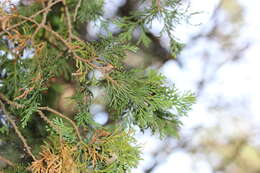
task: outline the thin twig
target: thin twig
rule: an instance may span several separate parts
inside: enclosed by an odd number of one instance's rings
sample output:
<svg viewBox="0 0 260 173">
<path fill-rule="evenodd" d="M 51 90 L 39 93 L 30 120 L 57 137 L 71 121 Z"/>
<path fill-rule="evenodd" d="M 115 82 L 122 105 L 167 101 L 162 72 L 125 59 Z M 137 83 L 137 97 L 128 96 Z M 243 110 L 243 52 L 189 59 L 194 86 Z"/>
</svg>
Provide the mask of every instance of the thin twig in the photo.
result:
<svg viewBox="0 0 260 173">
<path fill-rule="evenodd" d="M 9 112 L 5 109 L 5 107 L 4 103 L 0 100 L 0 104 L 3 111 L 6 116 L 8 121 L 10 122 L 19 138 L 20 138 L 27 152 L 33 159 L 34 160 L 36 160 L 35 156 L 32 154 L 31 149 L 27 143 L 26 139 L 25 139 L 16 125 L 14 121 L 10 116 Z"/>
<path fill-rule="evenodd" d="M 58 0 L 54 2 L 50 4 L 50 5 L 45 8 L 41 10 L 40 10 L 34 14 L 29 17 L 29 18 L 33 18 L 46 11 L 47 9 L 48 11 L 51 7 L 60 2 L 62 2 L 62 0 Z M 26 21 L 22 21 L 22 22 L 12 25 L 9 27 L 4 29 L 4 30 L 0 32 L 0 36 L 7 32 L 8 31 L 17 27 L 25 23 L 26 23 Z"/>
<path fill-rule="evenodd" d="M 15 165 L 13 162 L 7 159 L 0 155 L 0 161 L 2 161 L 9 165 L 10 166 L 14 167 Z"/>
<path fill-rule="evenodd" d="M 42 119 L 45 121 L 54 129 L 59 133 L 60 133 L 60 128 L 47 118 L 45 114 L 40 110 L 37 110 L 37 111 Z"/>
<path fill-rule="evenodd" d="M 74 23 L 76 20 L 76 16 L 77 18 L 78 11 L 80 7 L 82 0 L 79 0 L 75 9 L 75 10 L 73 18 Z"/>
<path fill-rule="evenodd" d="M 108 81 L 117 86 L 120 87 L 120 86 L 117 81 L 113 80 L 109 75 L 105 75 L 105 77 Z"/>
<path fill-rule="evenodd" d="M 68 37 L 69 42 L 71 42 L 72 36 L 73 35 L 72 32 L 72 27 L 70 15 L 68 8 L 66 4 L 65 0 L 62 1 L 64 5 L 66 18 L 67 20 L 68 27 L 69 39 Z"/>
<path fill-rule="evenodd" d="M 156 0 L 156 4 L 159 11 L 163 10 L 161 8 L 161 0 Z"/>
<path fill-rule="evenodd" d="M 38 107 L 39 108 L 37 109 L 44 110 L 54 113 L 54 114 L 59 116 L 64 119 L 65 119 L 70 122 L 74 129 L 77 135 L 77 136 L 82 143 L 82 139 L 78 128 L 76 124 L 69 118 L 65 115 L 64 115 L 61 113 L 51 108 L 47 107 Z"/>
<path fill-rule="evenodd" d="M 14 98 L 14 100 L 17 100 L 22 98 L 27 97 L 27 96 L 34 88 L 35 87 L 31 87 L 28 89 L 24 89 L 25 91 L 20 95 Z"/>
<path fill-rule="evenodd" d="M 64 0 L 57 0 L 38 12 L 33 15 L 30 17 L 23 16 L 15 14 L 10 14 L 10 16 L 20 18 L 26 20 L 24 21 L 18 25 L 16 27 L 26 22 L 27 21 L 31 22 L 37 25 L 37 28 L 44 28 L 44 29 L 52 34 L 58 39 L 62 42 L 64 43 L 64 44 L 72 54 L 73 59 L 78 60 L 82 62 L 86 63 L 91 66 L 90 67 L 101 70 L 101 71 L 105 72 L 105 69 L 92 63 L 91 62 L 90 60 L 83 58 L 77 55 L 77 54 L 72 47 L 70 43 L 66 41 L 63 37 L 56 32 L 50 28 L 48 26 L 44 25 L 44 21 L 40 24 L 32 18 L 38 15 L 42 12 L 46 12 L 44 13 L 47 14 L 46 10 L 47 11 L 55 4 L 59 2 L 64 2 Z M 71 35 L 72 38 L 75 39 L 80 42 L 85 42 L 83 41 L 72 33 L 73 32 L 69 31 Z M 5 29 L 5 31 L 8 30 L 12 29 L 10 28 Z M 69 18 L 68 19 L 69 21 L 67 22 L 72 23 L 71 22 Z M 69 16 L 69 13 L 67 13 L 67 16 Z M 64 3 L 65 7 L 67 6 Z M 71 27 L 71 24 L 70 25 L 69 27 Z M 15 25 L 11 26 L 12 27 Z M 1 31 L 0 34 L 1 36 Z M 80 4 L 79 2 L 78 4 Z"/>
<path fill-rule="evenodd" d="M 46 110 L 51 112 L 65 119 L 71 123 L 76 132 L 78 137 L 81 141 L 82 143 L 82 137 L 81 139 L 80 133 L 78 129 L 76 124 L 69 118 L 61 113 L 51 108 L 47 107 L 39 107 L 37 111 L 41 117 L 43 119 L 52 127 L 58 131 L 60 131 L 59 127 L 52 123 L 44 114 L 41 110 Z M 24 145 L 26 145 L 30 148 L 27 144 L 25 139 L 24 138 L 21 134 L 19 130 L 13 120 L 9 117 L 8 118 L 9 113 L 6 110 L 4 106 L 4 104 L 0 99 L 0 103 L 3 110 L 6 115 L 7 113 L 7 117 L 10 122 L 14 126 L 16 133 L 17 131 L 18 136 L 22 138 L 20 139 L 23 141 Z M 0 94 L 0 98 L 8 104 L 15 107 L 20 108 L 24 108 L 25 106 L 12 101 L 8 99 L 7 98 L 6 96 L 1 93 Z M 23 138 L 24 140 L 22 140 Z"/>
<path fill-rule="evenodd" d="M 4 94 L 0 93 L 0 100 L 2 100 L 6 102 L 8 104 L 17 108 L 24 108 L 24 105 L 19 104 L 8 99 Z"/>
<path fill-rule="evenodd" d="M 62 42 L 64 43 L 64 44 L 69 50 L 70 51 L 75 53 L 74 56 L 74 58 L 86 63 L 91 64 L 89 60 L 82 58 L 77 55 L 76 54 L 69 43 L 60 35 L 56 32 L 52 30 L 52 29 L 45 25 L 42 26 L 42 27 L 47 30 L 47 31 L 51 33 Z M 21 18 L 28 21 L 33 23 L 37 25 L 37 26 L 41 25 L 33 19 L 32 19 L 28 17 L 18 15 L 18 16 L 15 17 Z"/>
<path fill-rule="evenodd" d="M 76 53 L 70 44 L 70 43 L 67 42 L 61 35 L 54 31 L 52 29 L 45 25 L 42 26 L 42 27 L 52 34 L 58 39 L 62 42 L 64 43 L 64 44 L 72 54 L 73 59 L 81 61 L 88 64 L 93 68 L 102 70 L 103 72 L 105 69 L 105 68 L 98 66 L 92 63 L 91 62 L 90 60 L 83 58 L 82 58 L 76 54 Z M 33 23 L 37 25 L 37 26 L 41 25 L 33 19 L 30 18 L 25 16 L 18 15 L 15 17 L 21 18 L 28 21 Z"/>
<path fill-rule="evenodd" d="M 40 24 L 40 26 L 39 24 L 32 36 L 32 39 L 34 39 L 34 38 L 38 32 L 43 26 L 44 25 L 45 25 L 47 19 L 48 13 L 49 15 L 50 8 L 48 8 L 47 9 L 48 5 L 49 7 L 52 2 L 52 0 L 50 0 L 48 3 L 47 7 L 42 8 L 44 9 L 47 8 L 44 12 L 43 14 L 43 18 Z M 44 3 L 43 4 L 44 6 Z"/>
<path fill-rule="evenodd" d="M 79 42 L 84 42 L 84 41 L 74 34 L 72 34 L 72 38 L 78 41 Z"/>
</svg>

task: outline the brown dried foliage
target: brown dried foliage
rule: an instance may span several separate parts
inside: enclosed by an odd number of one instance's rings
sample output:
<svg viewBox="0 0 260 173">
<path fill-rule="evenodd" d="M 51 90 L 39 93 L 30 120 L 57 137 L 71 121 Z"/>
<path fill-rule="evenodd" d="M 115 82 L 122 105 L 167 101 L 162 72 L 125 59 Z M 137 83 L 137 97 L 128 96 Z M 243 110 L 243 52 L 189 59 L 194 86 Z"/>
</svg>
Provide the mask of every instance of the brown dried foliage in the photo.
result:
<svg viewBox="0 0 260 173">
<path fill-rule="evenodd" d="M 71 147 L 63 142 L 61 142 L 61 144 L 57 151 L 56 151 L 48 146 L 42 146 L 42 150 L 39 155 L 40 155 L 40 159 L 37 160 L 33 162 L 29 168 L 33 173 L 78 173 L 77 165 L 75 160 L 73 156 L 73 154 L 75 151 L 75 147 Z"/>
</svg>

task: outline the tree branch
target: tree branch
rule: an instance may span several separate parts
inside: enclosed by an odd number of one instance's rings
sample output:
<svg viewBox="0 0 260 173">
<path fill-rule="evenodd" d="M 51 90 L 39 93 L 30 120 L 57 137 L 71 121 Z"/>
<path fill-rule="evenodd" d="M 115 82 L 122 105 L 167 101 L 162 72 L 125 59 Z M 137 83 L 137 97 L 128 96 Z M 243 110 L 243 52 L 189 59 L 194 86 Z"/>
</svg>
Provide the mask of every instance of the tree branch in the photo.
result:
<svg viewBox="0 0 260 173">
<path fill-rule="evenodd" d="M 25 139 L 16 125 L 16 124 L 12 118 L 11 118 L 9 113 L 6 109 L 4 104 L 0 99 L 0 104 L 3 111 L 6 116 L 8 121 L 10 122 L 13 127 L 15 131 L 15 132 L 21 140 L 27 152 L 33 159 L 34 160 L 36 160 L 35 156 L 32 154 L 31 149 L 27 143 L 26 139 Z"/>
<path fill-rule="evenodd" d="M 10 166 L 14 167 L 16 165 L 14 163 L 0 155 L 0 161 L 2 161 Z"/>
</svg>

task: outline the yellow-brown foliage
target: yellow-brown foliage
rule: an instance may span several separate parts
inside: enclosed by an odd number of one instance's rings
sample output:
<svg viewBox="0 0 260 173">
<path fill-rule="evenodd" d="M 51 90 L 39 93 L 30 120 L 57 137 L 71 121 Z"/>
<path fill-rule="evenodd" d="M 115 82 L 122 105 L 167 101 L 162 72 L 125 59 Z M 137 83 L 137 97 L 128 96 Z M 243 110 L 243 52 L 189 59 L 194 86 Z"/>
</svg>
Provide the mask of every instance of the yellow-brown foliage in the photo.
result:
<svg viewBox="0 0 260 173">
<path fill-rule="evenodd" d="M 40 158 L 32 163 L 32 165 L 28 168 L 34 173 L 78 173 L 77 167 L 72 154 L 75 152 L 75 148 L 71 147 L 66 144 L 62 142 L 60 146 L 56 152 L 55 149 L 53 149 L 46 145 L 41 147 L 42 149 L 40 153 Z"/>
</svg>

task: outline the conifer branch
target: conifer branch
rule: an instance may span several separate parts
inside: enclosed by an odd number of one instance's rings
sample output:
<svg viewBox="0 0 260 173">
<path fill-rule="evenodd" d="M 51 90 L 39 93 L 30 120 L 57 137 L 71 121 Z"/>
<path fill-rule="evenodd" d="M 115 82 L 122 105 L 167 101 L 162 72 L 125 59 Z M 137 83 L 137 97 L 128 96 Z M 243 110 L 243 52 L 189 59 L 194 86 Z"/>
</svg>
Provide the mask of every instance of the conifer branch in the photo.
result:
<svg viewBox="0 0 260 173">
<path fill-rule="evenodd" d="M 143 11 L 135 11 L 117 22 L 121 33 L 114 38 L 113 32 L 92 42 L 86 42 L 79 37 L 80 31 L 74 25 L 81 23 L 98 20 L 102 15 L 103 0 L 90 1 L 86 3 L 81 0 L 46 0 L 32 3 L 28 10 L 23 10 L 28 7 L 19 7 L 10 13 L 0 11 L 5 22 L 0 33 L 1 38 L 0 42 L 1 50 L 5 53 L 0 55 L 0 73 L 1 77 L 0 96 L 0 103 L 7 120 L 12 126 L 25 147 L 26 151 L 35 161 L 29 164 L 32 172 L 45 172 L 51 169 L 62 172 L 76 172 L 65 170 L 69 166 L 65 163 L 71 162 L 75 169 L 79 168 L 83 173 L 91 167 L 92 172 L 128 172 L 131 168 L 136 167 L 140 157 L 140 152 L 134 137 L 125 130 L 114 132 L 117 128 L 124 129 L 125 125 L 130 128 L 137 124 L 141 130 L 150 129 L 154 133 L 158 133 L 162 136 L 176 136 L 180 124 L 179 117 L 184 116 L 190 108 L 195 99 L 191 93 L 180 94 L 175 87 L 168 87 L 164 86 L 165 78 L 156 71 L 143 69 L 130 69 L 125 66 L 123 61 L 126 55 L 126 51 L 137 51 L 137 44 L 133 45 L 131 40 L 134 31 L 137 27 L 141 27 L 141 35 L 138 43 L 148 44 L 147 29 L 144 25 L 151 23 L 155 17 L 162 16 L 167 26 L 163 27 L 169 35 L 173 26 L 171 22 L 179 19 L 169 12 L 175 8 L 177 0 L 170 0 L 166 2 L 159 0 L 153 0 L 151 6 Z M 41 130 L 55 132 L 42 137 L 43 142 L 47 136 L 57 141 L 54 146 L 48 145 L 38 153 L 36 159 L 22 134 L 19 130 L 16 123 L 12 118 L 11 114 L 19 114 L 23 126 L 28 131 L 32 130 L 30 126 L 26 126 L 28 122 L 35 122 L 39 117 L 32 117 L 37 115 L 45 122 L 37 124 Z M 55 103 L 49 102 L 50 97 L 56 97 L 61 88 L 54 88 L 59 78 L 75 86 L 76 91 L 71 97 L 75 102 L 77 110 L 75 118 L 76 122 L 64 113 L 59 112 L 60 108 Z M 101 100 L 109 115 L 116 122 L 122 121 L 122 124 L 108 124 L 101 126 L 93 119 L 90 110 L 92 101 L 90 87 L 95 87 L 104 89 Z M 98 72 L 101 78 L 90 77 L 92 72 Z M 27 50 L 31 51 L 34 56 L 26 57 Z M 56 117 L 51 119 L 47 116 L 47 112 L 52 114 Z M 82 135 L 80 130 L 84 131 L 88 130 L 87 135 Z M 175 109 L 176 113 L 169 112 L 171 108 Z M 10 52 L 15 58 L 7 57 Z M 107 22 L 101 21 L 102 28 Z M 54 161 L 59 156 L 59 162 Z M 70 160 L 64 163 L 63 160 Z M 47 158 L 52 155 L 52 159 Z M 49 126 L 44 128 L 45 124 Z"/>
</svg>

